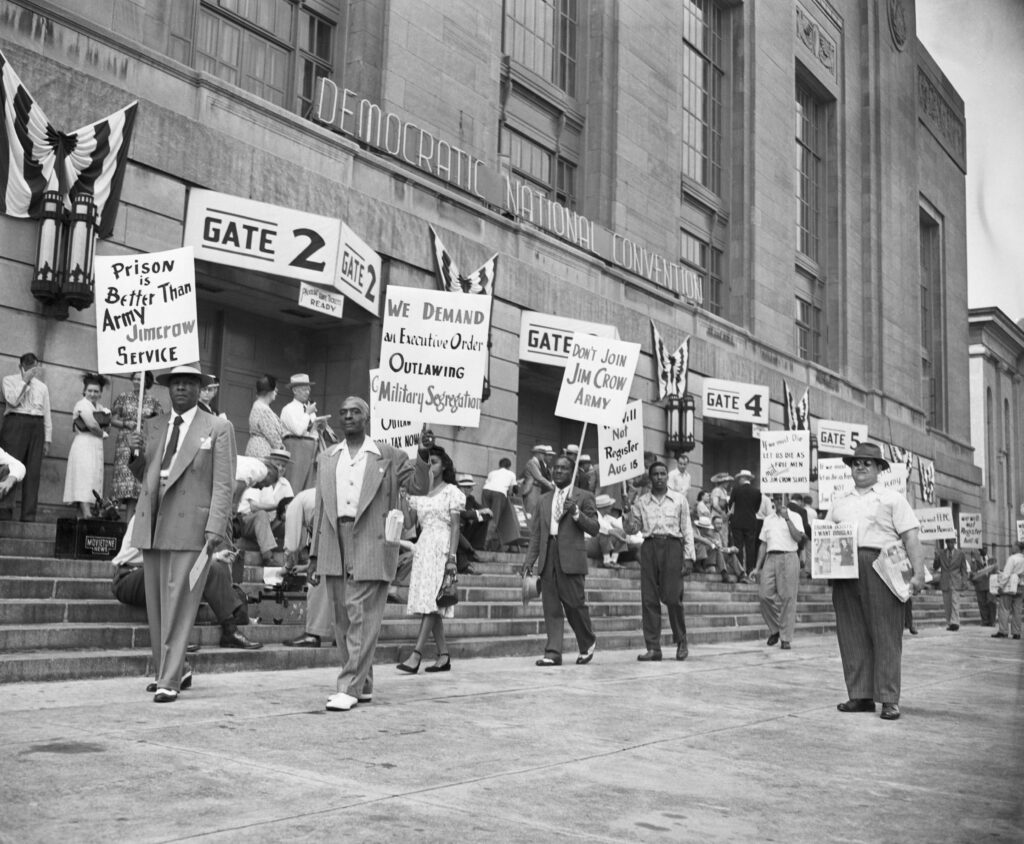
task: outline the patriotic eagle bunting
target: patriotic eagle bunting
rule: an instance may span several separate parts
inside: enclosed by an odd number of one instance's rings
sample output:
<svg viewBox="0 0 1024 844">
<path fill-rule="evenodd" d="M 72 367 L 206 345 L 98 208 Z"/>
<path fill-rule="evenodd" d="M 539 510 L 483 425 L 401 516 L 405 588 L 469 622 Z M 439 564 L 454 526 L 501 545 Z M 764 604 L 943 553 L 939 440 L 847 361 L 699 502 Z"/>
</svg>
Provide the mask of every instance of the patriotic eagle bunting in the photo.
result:
<svg viewBox="0 0 1024 844">
<path fill-rule="evenodd" d="M 659 388 L 659 400 L 664 400 L 670 395 L 682 396 L 686 393 L 688 369 L 688 361 L 690 336 L 686 337 L 674 352 L 670 354 L 652 319 L 651 324 L 653 339 L 654 356 L 656 364 Z"/>
<path fill-rule="evenodd" d="M 917 460 L 920 488 L 923 501 L 930 504 L 935 504 L 935 473 L 934 462 L 923 458 L 918 455 Z"/>
<path fill-rule="evenodd" d="M 446 249 L 434 229 L 430 226 L 431 253 L 434 260 L 436 278 L 440 289 L 447 292 L 477 294 L 485 295 L 491 297 L 492 307 L 498 253 L 494 254 L 478 268 L 466 276 L 460 274 L 456 263 L 451 255 Z M 488 344 L 487 371 L 484 376 L 481 394 L 481 401 L 486 401 L 490 394 L 489 371 L 491 340 L 488 332 Z"/>
<path fill-rule="evenodd" d="M 794 395 L 789 389 L 787 382 L 783 379 L 783 396 L 784 430 L 809 430 L 809 388 L 807 388 L 799 402 L 794 402 Z"/>
<path fill-rule="evenodd" d="M 108 237 L 113 231 L 131 135 L 138 105 L 137 101 L 101 120 L 66 134 L 55 128 L 23 85 L 4 54 L 0 51 L 0 213 L 13 217 L 38 219 L 42 210 L 43 194 L 47 191 L 59 191 L 64 202 L 82 193 L 91 193 L 97 210 L 99 237 Z"/>
</svg>

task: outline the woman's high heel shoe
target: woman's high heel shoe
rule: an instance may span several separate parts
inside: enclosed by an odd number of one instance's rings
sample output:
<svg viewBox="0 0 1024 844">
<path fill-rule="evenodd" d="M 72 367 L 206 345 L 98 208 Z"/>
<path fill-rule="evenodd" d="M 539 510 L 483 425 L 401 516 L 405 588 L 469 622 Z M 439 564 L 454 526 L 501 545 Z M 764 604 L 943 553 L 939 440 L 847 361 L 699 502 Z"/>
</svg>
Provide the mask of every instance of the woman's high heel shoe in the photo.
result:
<svg viewBox="0 0 1024 844">
<path fill-rule="evenodd" d="M 406 663 L 400 663 L 395 667 L 401 671 L 412 674 L 418 673 L 422 657 L 419 651 L 414 649 L 411 653 L 417 655 L 418 659 L 415 667 L 407 665 Z"/>
<path fill-rule="evenodd" d="M 439 660 L 443 657 L 445 658 L 445 662 L 440 665 L 436 664 L 429 666 L 424 669 L 426 673 L 446 672 L 451 670 L 451 664 L 450 655 L 447 653 L 437 655 Z"/>
</svg>

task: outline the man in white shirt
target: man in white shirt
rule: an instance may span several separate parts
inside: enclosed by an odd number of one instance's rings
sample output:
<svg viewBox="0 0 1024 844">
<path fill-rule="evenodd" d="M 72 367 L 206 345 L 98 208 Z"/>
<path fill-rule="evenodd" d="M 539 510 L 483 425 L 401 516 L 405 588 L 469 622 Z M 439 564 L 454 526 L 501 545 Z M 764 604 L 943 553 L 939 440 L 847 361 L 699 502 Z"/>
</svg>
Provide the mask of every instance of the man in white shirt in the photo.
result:
<svg viewBox="0 0 1024 844">
<path fill-rule="evenodd" d="M 805 538 L 802 521 L 797 513 L 789 509 L 786 496 L 775 494 L 771 498 L 773 510 L 764 520 L 759 537 L 760 543 L 755 571 L 759 586 L 760 611 L 770 633 L 766 643 L 769 648 L 781 640 L 781 649 L 790 649 L 795 629 L 800 563 L 798 553 L 800 541 Z"/>
<path fill-rule="evenodd" d="M 33 353 L 25 353 L 19 359 L 19 373 L 5 376 L 2 381 L 3 399 L 6 405 L 4 412 L 4 423 L 0 436 L 0 447 L 25 467 L 21 493 L 21 520 L 27 522 L 35 521 L 42 461 L 48 453 L 52 439 L 52 422 L 48 389 L 40 379 L 42 364 Z M 0 519 L 11 519 L 13 514 L 13 499 L 8 488 L 7 493 L 0 494 Z"/>
<path fill-rule="evenodd" d="M 688 470 L 689 458 L 685 453 L 678 456 L 675 461 L 675 465 L 669 470 L 668 477 L 668 489 L 687 497 L 692 483 L 691 476 Z"/>
<path fill-rule="evenodd" d="M 1021 639 L 1021 618 L 1024 595 L 1021 591 L 1021 585 L 1024 581 L 1024 542 L 1018 542 L 1018 552 L 1009 556 L 998 574 L 997 618 L 998 630 L 991 638 L 1007 638 L 1009 631 L 1014 639 Z"/>
<path fill-rule="evenodd" d="M 240 537 L 256 542 L 264 565 L 280 565 L 274 557 L 282 542 L 285 525 L 284 514 L 277 516 L 281 505 L 294 497 L 293 489 L 283 473 L 290 462 L 290 455 L 286 450 L 273 449 L 266 461 L 277 470 L 277 480 L 274 484 L 250 486 L 243 492 L 237 508 L 236 524 Z"/>
<path fill-rule="evenodd" d="M 516 475 L 511 469 L 511 460 L 503 456 L 499 461 L 499 467 L 488 474 L 482 490 L 482 502 L 485 508 L 491 509 L 492 517 L 487 526 L 487 536 L 485 546 L 488 550 L 501 550 L 508 545 L 519 541 L 520 531 L 517 519 L 509 501 L 510 492 L 517 483 Z"/>
<path fill-rule="evenodd" d="M 291 454 L 291 462 L 286 471 L 286 477 L 296 492 L 313 486 L 320 430 L 322 430 L 326 417 L 317 417 L 317 405 L 309 400 L 312 384 L 307 373 L 297 373 L 291 376 L 288 386 L 293 392 L 293 400 L 282 408 L 280 418 L 287 432 L 284 436 L 285 446 Z"/>
<path fill-rule="evenodd" d="M 0 496 L 5 495 L 11 491 L 16 484 L 24 479 L 26 472 L 25 465 L 2 449 L 0 449 Z"/>
</svg>

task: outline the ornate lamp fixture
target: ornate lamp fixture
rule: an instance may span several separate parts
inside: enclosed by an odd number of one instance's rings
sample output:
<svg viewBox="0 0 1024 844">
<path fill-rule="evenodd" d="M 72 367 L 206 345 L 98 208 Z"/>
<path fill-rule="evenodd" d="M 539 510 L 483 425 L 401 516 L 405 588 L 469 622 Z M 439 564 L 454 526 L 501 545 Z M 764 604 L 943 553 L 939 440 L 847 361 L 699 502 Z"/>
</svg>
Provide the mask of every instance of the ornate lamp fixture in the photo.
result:
<svg viewBox="0 0 1024 844">
<path fill-rule="evenodd" d="M 680 454 L 692 451 L 695 446 L 695 401 L 686 389 L 688 366 L 688 353 L 690 337 L 686 337 L 674 353 L 669 353 L 652 320 L 651 324 L 659 387 L 659 398 L 666 402 L 666 450 L 678 459 Z"/>
</svg>

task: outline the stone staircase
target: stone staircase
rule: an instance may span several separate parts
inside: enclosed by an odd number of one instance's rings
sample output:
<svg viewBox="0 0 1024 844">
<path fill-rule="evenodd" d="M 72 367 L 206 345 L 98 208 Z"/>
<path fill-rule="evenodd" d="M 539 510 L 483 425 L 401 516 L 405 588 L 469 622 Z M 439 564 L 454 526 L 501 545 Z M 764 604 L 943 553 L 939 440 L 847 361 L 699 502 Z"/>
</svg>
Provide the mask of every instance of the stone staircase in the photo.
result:
<svg viewBox="0 0 1024 844">
<path fill-rule="evenodd" d="M 109 590 L 114 567 L 106 560 L 57 559 L 53 557 L 55 524 L 0 522 L 0 682 L 149 675 L 150 654 L 145 611 L 118 603 Z M 543 618 L 539 599 L 522 608 L 519 569 L 523 557 L 512 554 L 483 554 L 475 574 L 460 577 L 460 599 L 455 618 L 444 623 L 453 660 L 480 656 L 541 655 L 544 645 Z M 251 639 L 265 643 L 258 652 L 219 648 L 220 629 L 204 605 L 191 639 L 202 644 L 201 651 L 189 657 L 197 671 L 274 670 L 336 665 L 336 652 L 327 643 L 319 649 L 289 649 L 281 643 L 303 632 L 306 606 L 303 595 L 280 595 L 262 583 L 262 568 L 245 566 L 242 586 L 250 596 L 249 614 L 255 622 L 244 630 Z M 684 600 L 690 646 L 704 643 L 761 639 L 767 634 L 759 613 L 756 585 L 723 584 L 716 576 L 699 574 L 687 579 Z M 600 649 L 642 649 L 638 567 L 617 572 L 594 567 L 587 579 L 588 600 Z M 394 663 L 407 654 L 418 631 L 418 618 L 406 615 L 404 605 L 388 605 L 376 654 L 376 663 Z M 802 580 L 798 603 L 797 642 L 801 633 L 821 633 L 835 629 L 830 591 L 826 584 Z M 945 626 L 940 593 L 930 592 L 914 601 L 917 626 Z M 979 617 L 972 595 L 963 595 L 963 623 L 977 623 Z M 566 646 L 572 649 L 574 640 L 567 628 Z M 670 638 L 666 620 L 664 639 L 668 650 Z"/>
</svg>

